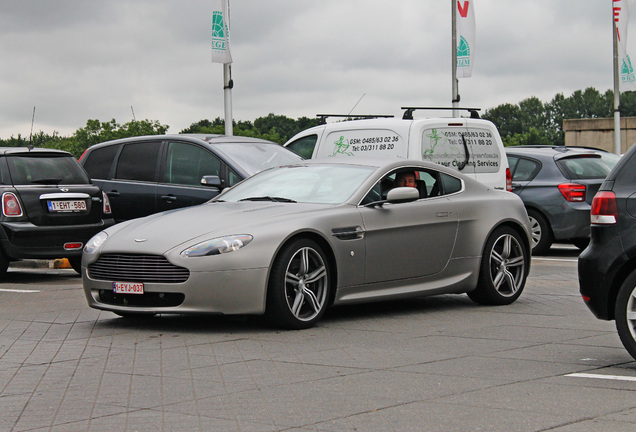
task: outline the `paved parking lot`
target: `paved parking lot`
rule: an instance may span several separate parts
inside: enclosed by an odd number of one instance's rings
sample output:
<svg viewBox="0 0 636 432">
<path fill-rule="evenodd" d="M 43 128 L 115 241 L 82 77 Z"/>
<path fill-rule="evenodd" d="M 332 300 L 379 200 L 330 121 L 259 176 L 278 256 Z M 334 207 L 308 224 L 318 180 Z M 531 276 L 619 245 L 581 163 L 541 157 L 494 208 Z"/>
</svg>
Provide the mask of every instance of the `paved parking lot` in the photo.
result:
<svg viewBox="0 0 636 432">
<path fill-rule="evenodd" d="M 574 251 L 563 249 L 546 258 L 536 259 L 523 296 L 510 307 L 485 307 L 474 304 L 465 296 L 444 296 L 332 309 L 314 329 L 299 331 L 272 331 L 259 318 L 167 317 L 132 321 L 87 308 L 79 278 L 69 269 L 12 269 L 0 290 L 0 431 L 531 431 L 634 431 L 636 427 L 636 364 L 621 345 L 612 322 L 600 322 L 593 317 L 579 298 Z"/>
</svg>

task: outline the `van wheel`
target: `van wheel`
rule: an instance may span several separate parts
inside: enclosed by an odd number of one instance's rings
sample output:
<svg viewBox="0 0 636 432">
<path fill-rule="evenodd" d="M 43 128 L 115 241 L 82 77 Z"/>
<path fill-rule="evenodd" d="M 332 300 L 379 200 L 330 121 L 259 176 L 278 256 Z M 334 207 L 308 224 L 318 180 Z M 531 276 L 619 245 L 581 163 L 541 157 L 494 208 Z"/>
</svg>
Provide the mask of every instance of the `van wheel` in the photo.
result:
<svg viewBox="0 0 636 432">
<path fill-rule="evenodd" d="M 553 241 L 551 230 L 546 218 L 540 213 L 534 210 L 528 209 L 528 216 L 531 222 L 532 254 L 535 255 L 541 255 L 545 254 L 549 251 Z"/>
<path fill-rule="evenodd" d="M 636 358 L 636 269 L 624 281 L 619 290 L 615 306 L 615 315 L 616 327 L 621 341 L 626 349 L 635 360 Z"/>
</svg>

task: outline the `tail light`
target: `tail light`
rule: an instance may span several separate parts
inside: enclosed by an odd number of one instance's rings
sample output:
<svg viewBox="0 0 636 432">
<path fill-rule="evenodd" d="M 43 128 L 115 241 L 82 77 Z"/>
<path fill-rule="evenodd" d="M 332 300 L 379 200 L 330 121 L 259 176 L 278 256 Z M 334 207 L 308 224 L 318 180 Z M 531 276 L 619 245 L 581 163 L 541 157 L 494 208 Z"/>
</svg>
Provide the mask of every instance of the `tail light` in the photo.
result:
<svg viewBox="0 0 636 432">
<path fill-rule="evenodd" d="M 17 197 L 13 192 L 7 192 L 2 195 L 2 211 L 4 216 L 17 217 L 22 216 L 23 214 L 21 206 Z"/>
<path fill-rule="evenodd" d="M 615 194 L 609 191 L 600 191 L 594 196 L 591 207 L 591 224 L 614 224 L 617 222 L 618 216 Z"/>
<path fill-rule="evenodd" d="M 512 192 L 513 188 L 512 187 L 512 177 L 511 172 L 509 168 L 506 168 L 506 190 L 510 192 Z"/>
<path fill-rule="evenodd" d="M 106 193 L 102 191 L 103 201 L 103 213 L 106 214 L 111 214 L 112 212 L 110 204 L 108 197 Z"/>
<path fill-rule="evenodd" d="M 559 184 L 558 187 L 561 193 L 567 201 L 574 202 L 584 202 L 586 198 L 586 186 L 584 185 L 573 183 L 565 183 L 563 184 Z"/>
</svg>

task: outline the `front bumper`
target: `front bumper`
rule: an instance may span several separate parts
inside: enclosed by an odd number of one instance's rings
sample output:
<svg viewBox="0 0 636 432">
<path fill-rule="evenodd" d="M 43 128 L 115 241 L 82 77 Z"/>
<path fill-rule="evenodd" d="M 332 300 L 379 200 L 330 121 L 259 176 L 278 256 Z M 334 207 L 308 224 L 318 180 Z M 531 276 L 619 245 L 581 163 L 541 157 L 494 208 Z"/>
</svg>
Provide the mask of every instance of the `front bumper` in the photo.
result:
<svg viewBox="0 0 636 432">
<path fill-rule="evenodd" d="M 187 281 L 182 283 L 144 283 L 144 294 L 113 294 L 113 282 L 127 282 L 125 281 L 107 281 L 90 279 L 87 273 L 87 269 L 83 266 L 82 273 L 84 290 L 89 306 L 98 309 L 121 313 L 187 314 L 203 313 L 216 314 L 261 314 L 265 311 L 268 268 L 263 268 L 223 271 L 191 272 Z"/>
</svg>

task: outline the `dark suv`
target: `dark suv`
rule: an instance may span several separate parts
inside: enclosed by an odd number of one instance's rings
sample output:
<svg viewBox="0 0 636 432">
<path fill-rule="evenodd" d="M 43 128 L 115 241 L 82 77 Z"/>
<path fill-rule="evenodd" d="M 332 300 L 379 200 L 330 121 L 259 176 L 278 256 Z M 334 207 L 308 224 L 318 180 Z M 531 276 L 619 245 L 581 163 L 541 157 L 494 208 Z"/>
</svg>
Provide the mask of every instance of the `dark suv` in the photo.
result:
<svg viewBox="0 0 636 432">
<path fill-rule="evenodd" d="M 79 272 L 83 245 L 94 235 L 114 223 L 110 215 L 110 208 L 108 200 L 99 187 L 91 183 L 90 179 L 74 157 L 68 152 L 50 149 L 0 148 L 0 187 L 2 195 L 2 213 L 0 217 L 0 277 L 4 276 L 10 262 L 22 259 L 43 259 L 68 258 L 72 267 Z"/>
<path fill-rule="evenodd" d="M 580 256 L 578 262 L 578 270 L 580 291 L 584 301 L 598 319 L 614 320 L 622 342 L 631 355 L 636 359 L 636 145 L 634 145 L 621 159 L 608 176 L 593 199 L 591 213 L 591 240 L 589 245 Z"/>
<path fill-rule="evenodd" d="M 103 189 L 110 199 L 114 217 L 117 222 L 149 215 L 157 212 L 200 204 L 216 196 L 223 188 L 232 186 L 247 177 L 267 168 L 298 162 L 303 158 L 274 142 L 248 137 L 194 134 L 184 135 L 159 135 L 128 138 L 101 143 L 89 147 L 79 160 L 93 181 Z"/>
<path fill-rule="evenodd" d="M 571 243 L 583 250 L 589 242 L 590 208 L 592 198 L 611 169 L 620 157 L 604 151 L 578 147 L 550 146 L 513 146 L 505 148 L 512 176 L 512 189 L 523 201 L 532 224 L 533 254 L 538 255 L 548 252 L 553 242 Z"/>
</svg>

